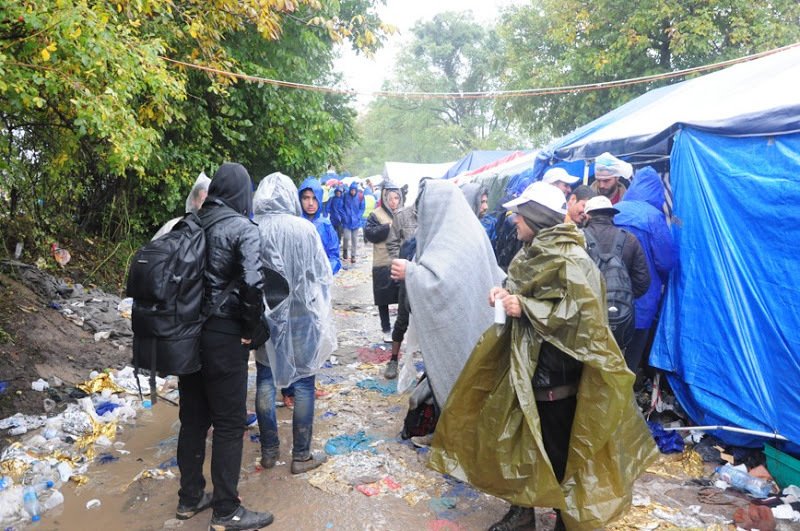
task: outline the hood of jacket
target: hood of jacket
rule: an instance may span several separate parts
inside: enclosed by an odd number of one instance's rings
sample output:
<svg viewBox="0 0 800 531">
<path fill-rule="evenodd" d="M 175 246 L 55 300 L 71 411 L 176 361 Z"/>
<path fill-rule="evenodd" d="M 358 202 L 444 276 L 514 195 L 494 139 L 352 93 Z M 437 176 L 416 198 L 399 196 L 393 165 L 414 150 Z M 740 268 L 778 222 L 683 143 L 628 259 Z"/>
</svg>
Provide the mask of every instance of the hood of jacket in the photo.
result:
<svg viewBox="0 0 800 531">
<path fill-rule="evenodd" d="M 630 186 L 622 199 L 624 201 L 645 201 L 661 212 L 665 199 L 664 186 L 658 173 L 651 166 L 647 166 L 637 171 Z"/>
<path fill-rule="evenodd" d="M 287 214 L 295 216 L 301 216 L 302 212 L 298 197 L 299 195 L 296 187 L 291 178 L 279 172 L 275 172 L 263 178 L 259 184 L 253 198 L 253 206 L 255 215 L 275 213 Z"/>
<path fill-rule="evenodd" d="M 321 183 L 316 177 L 307 177 L 298 188 L 298 199 L 306 189 L 312 190 L 318 203 L 318 208 L 311 220 L 315 220 L 321 216 L 323 208 L 323 196 L 324 194 Z M 301 206 L 301 213 L 305 218 L 305 213 L 302 209 L 302 204 Z"/>
<path fill-rule="evenodd" d="M 352 182 L 351 182 L 348 188 L 347 195 L 349 195 L 350 191 L 354 190 L 356 191 L 356 195 L 358 195 L 359 189 L 358 183 L 354 181 Z"/>
<path fill-rule="evenodd" d="M 253 189 L 252 181 L 246 169 L 239 163 L 224 163 L 217 171 L 209 184 L 208 199 L 220 201 L 235 211 L 249 218 L 254 210 L 252 201 Z"/>
<path fill-rule="evenodd" d="M 197 213 L 202 205 L 200 202 L 199 206 L 195 200 L 201 192 L 205 191 L 207 194 L 211 180 L 211 179 L 207 177 L 205 173 L 201 172 L 198 176 L 194 184 L 192 189 L 186 199 L 185 206 L 185 212 L 188 213 L 190 212 Z"/>
<path fill-rule="evenodd" d="M 381 207 L 388 213 L 393 217 L 394 213 L 402 207 L 404 203 L 403 193 L 399 186 L 390 181 L 383 181 L 381 188 Z M 400 199 L 397 209 L 393 212 L 389 209 L 386 199 L 389 192 L 394 192 L 398 194 Z"/>
<path fill-rule="evenodd" d="M 481 196 L 488 195 L 488 188 L 477 183 L 468 183 L 461 186 L 461 190 L 465 197 L 470 207 L 476 216 L 480 215 Z"/>
</svg>

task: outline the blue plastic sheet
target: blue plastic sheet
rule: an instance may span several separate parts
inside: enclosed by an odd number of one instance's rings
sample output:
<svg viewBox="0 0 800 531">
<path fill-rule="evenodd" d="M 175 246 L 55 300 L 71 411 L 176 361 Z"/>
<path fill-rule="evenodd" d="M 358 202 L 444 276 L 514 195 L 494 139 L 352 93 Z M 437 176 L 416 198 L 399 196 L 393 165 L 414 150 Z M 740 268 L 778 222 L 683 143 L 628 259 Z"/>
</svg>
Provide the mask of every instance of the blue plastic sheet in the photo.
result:
<svg viewBox="0 0 800 531">
<path fill-rule="evenodd" d="M 800 368 L 800 206 L 800 134 L 765 137 L 725 137 L 686 128 L 676 137 L 671 161 L 675 214 L 680 220 L 674 230 L 679 251 L 678 266 L 672 271 L 662 308 L 662 315 L 649 363 L 668 372 L 669 381 L 682 406 L 696 423 L 703 425 L 725 425 L 781 434 L 796 443 L 800 441 L 800 393 L 796 392 Z M 719 430 L 713 434 L 728 443 L 758 446 L 762 441 Z"/>
<path fill-rule="evenodd" d="M 367 378 L 356 383 L 358 388 L 377 391 L 386 396 L 397 393 L 397 380 L 382 381 L 378 381 L 371 378 Z"/>
<path fill-rule="evenodd" d="M 365 434 L 363 430 L 352 434 L 345 434 L 329 439 L 326 443 L 324 447 L 325 452 L 329 455 L 339 455 L 362 451 L 369 451 L 373 453 L 377 453 L 376 448 L 369 446 L 375 439 Z"/>
<path fill-rule="evenodd" d="M 660 452 L 665 454 L 674 453 L 682 453 L 684 449 L 685 445 L 684 441 L 681 437 L 678 432 L 674 431 L 667 432 L 660 424 L 656 422 L 648 421 L 647 424 L 655 441 L 658 446 Z"/>
</svg>

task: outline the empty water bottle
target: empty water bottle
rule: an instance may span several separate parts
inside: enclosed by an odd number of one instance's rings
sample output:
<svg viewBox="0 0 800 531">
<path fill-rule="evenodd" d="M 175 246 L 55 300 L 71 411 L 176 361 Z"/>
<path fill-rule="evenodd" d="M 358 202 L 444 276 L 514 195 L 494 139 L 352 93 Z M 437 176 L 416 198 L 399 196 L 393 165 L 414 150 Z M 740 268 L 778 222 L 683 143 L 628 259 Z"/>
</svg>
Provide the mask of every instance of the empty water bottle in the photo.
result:
<svg viewBox="0 0 800 531">
<path fill-rule="evenodd" d="M 40 520 L 40 510 L 38 498 L 35 487 L 26 487 L 23 492 L 23 506 L 31 518 L 31 521 L 36 522 Z"/>
<path fill-rule="evenodd" d="M 13 479 L 7 476 L 3 476 L 1 477 L 0 478 L 0 491 L 2 491 L 9 487 L 13 486 Z"/>
<path fill-rule="evenodd" d="M 766 480 L 753 476 L 746 472 L 736 468 L 729 464 L 725 464 L 724 466 L 718 467 L 716 471 L 721 479 L 732 486 L 732 487 L 747 493 L 756 498 L 765 498 L 769 496 L 772 490 L 771 484 Z"/>
</svg>

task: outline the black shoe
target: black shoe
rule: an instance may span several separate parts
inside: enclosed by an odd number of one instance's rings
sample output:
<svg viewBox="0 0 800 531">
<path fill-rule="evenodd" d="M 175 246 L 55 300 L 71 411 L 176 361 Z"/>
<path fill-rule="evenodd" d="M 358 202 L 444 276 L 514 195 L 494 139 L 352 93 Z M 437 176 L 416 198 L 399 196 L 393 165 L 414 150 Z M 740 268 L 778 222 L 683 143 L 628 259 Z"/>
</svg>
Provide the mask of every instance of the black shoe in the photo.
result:
<svg viewBox="0 0 800 531">
<path fill-rule="evenodd" d="M 176 510 L 176 518 L 180 520 L 186 520 L 191 518 L 198 513 L 210 507 L 212 502 L 212 493 L 204 492 L 201 497 L 201 498 L 197 503 L 190 505 L 179 503 Z"/>
<path fill-rule="evenodd" d="M 491 526 L 488 531 L 535 531 L 536 527 L 535 509 L 512 505 L 507 513 L 502 519 Z"/>
<path fill-rule="evenodd" d="M 279 451 L 277 448 L 273 449 L 267 449 L 261 448 L 261 458 L 260 462 L 261 466 L 265 469 L 270 469 L 274 467 L 276 463 L 279 456 Z"/>
<path fill-rule="evenodd" d="M 209 531 L 228 531 L 253 530 L 268 526 L 273 522 L 274 518 L 272 514 L 268 512 L 254 512 L 239 506 L 234 512 L 227 516 L 221 517 L 213 516 L 210 522 Z"/>
</svg>

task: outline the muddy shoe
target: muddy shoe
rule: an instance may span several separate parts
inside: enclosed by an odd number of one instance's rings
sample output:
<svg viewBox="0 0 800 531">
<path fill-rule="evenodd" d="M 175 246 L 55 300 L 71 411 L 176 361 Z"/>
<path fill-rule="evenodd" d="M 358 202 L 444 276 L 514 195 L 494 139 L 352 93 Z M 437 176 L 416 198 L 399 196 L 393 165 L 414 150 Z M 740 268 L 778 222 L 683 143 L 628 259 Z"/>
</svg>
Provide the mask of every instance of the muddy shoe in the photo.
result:
<svg viewBox="0 0 800 531">
<path fill-rule="evenodd" d="M 388 380 L 396 379 L 398 375 L 398 360 L 390 360 L 387 365 L 384 373 L 384 377 Z"/>
<path fill-rule="evenodd" d="M 268 512 L 256 512 L 245 509 L 243 506 L 239 506 L 234 512 L 227 516 L 221 517 L 213 516 L 209 526 L 209 531 L 228 531 L 253 530 L 268 526 L 273 522 L 274 518 L 272 514 Z"/>
<path fill-rule="evenodd" d="M 503 518 L 491 526 L 488 531 L 535 531 L 536 525 L 535 510 L 532 508 L 528 508 L 512 505 L 509 510 Z"/>
<path fill-rule="evenodd" d="M 195 515 L 211 506 L 212 500 L 212 493 L 204 492 L 200 500 L 195 504 L 187 505 L 179 502 L 176 512 L 176 518 L 180 520 L 186 520 L 191 518 Z"/>
<path fill-rule="evenodd" d="M 265 469 L 270 469 L 274 467 L 276 463 L 279 456 L 279 451 L 277 448 L 273 449 L 267 449 L 261 448 L 261 458 L 260 462 L 261 466 Z"/>
<path fill-rule="evenodd" d="M 410 439 L 413 445 L 418 448 L 423 448 L 430 447 L 432 443 L 433 437 L 433 433 L 422 436 L 415 436 Z"/>
<path fill-rule="evenodd" d="M 308 459 L 303 461 L 293 460 L 291 466 L 291 473 L 295 475 L 305 473 L 318 467 L 327 461 L 327 455 L 313 453 Z"/>
</svg>

